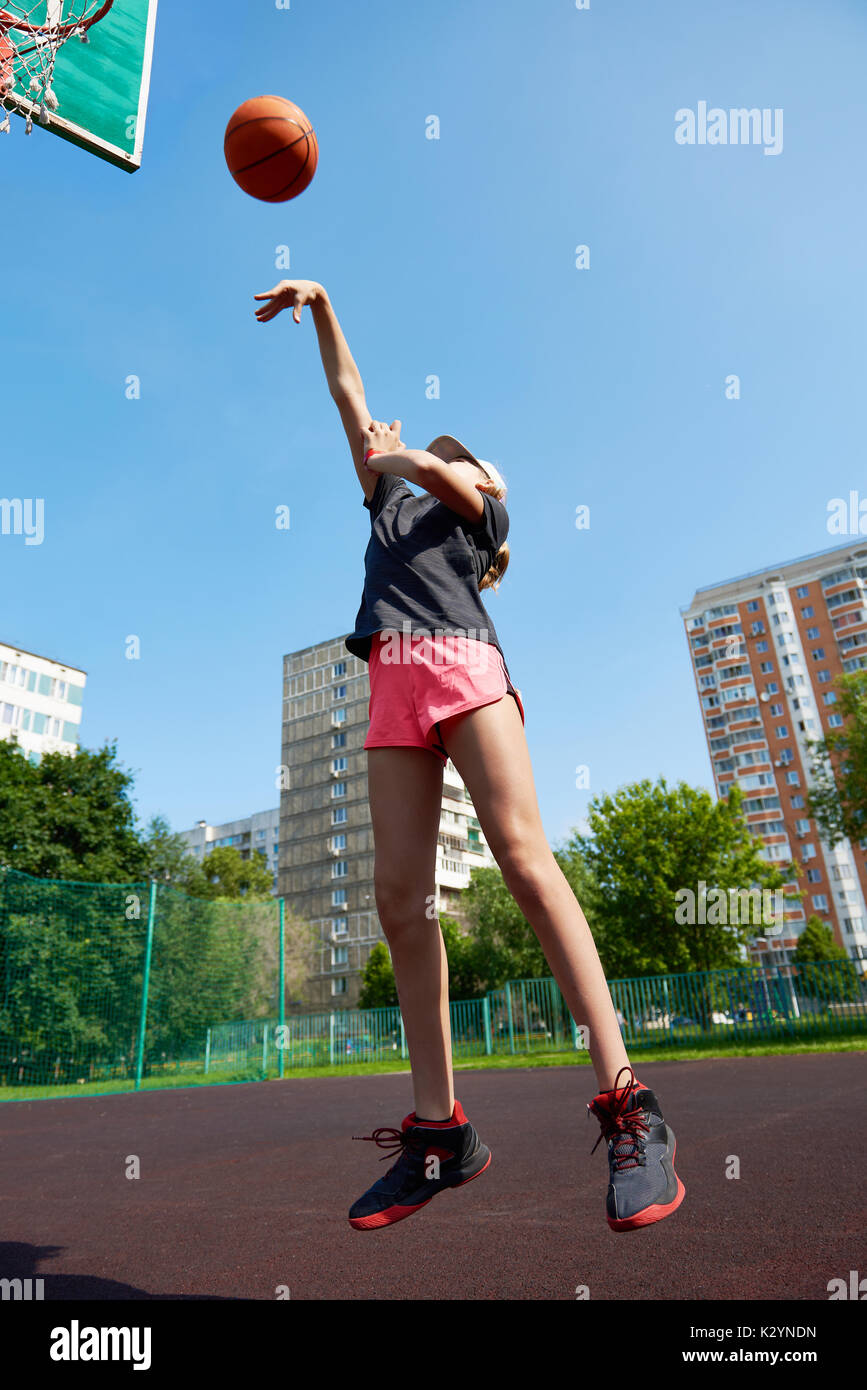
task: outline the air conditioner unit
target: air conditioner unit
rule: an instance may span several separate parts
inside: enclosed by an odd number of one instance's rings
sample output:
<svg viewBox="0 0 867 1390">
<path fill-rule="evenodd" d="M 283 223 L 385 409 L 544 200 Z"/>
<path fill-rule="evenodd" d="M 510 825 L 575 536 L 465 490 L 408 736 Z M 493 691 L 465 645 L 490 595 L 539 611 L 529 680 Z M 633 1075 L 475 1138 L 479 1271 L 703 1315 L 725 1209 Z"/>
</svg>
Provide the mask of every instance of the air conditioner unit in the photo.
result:
<svg viewBox="0 0 867 1390">
<path fill-rule="evenodd" d="M 330 851 L 331 855 L 335 858 L 339 858 L 343 851 L 336 847 L 331 846 Z"/>
<path fill-rule="evenodd" d="M 343 775 L 337 769 L 332 769 L 331 774 L 333 778 L 338 779 Z"/>
</svg>

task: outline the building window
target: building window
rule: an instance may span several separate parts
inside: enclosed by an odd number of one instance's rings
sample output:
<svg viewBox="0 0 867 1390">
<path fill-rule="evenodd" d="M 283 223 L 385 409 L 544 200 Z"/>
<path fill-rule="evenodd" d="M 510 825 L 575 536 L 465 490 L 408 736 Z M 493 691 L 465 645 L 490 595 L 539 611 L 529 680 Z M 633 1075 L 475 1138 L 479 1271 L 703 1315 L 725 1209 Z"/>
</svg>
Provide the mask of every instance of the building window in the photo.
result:
<svg viewBox="0 0 867 1390">
<path fill-rule="evenodd" d="M 332 932 L 338 936 L 348 934 L 348 918 L 344 917 L 332 918 Z"/>
<path fill-rule="evenodd" d="M 779 687 L 776 682 L 772 682 L 767 685 L 766 689 L 766 693 L 771 694 L 775 694 L 779 693 Z"/>
<path fill-rule="evenodd" d="M 332 877 L 343 877 L 348 875 L 348 866 L 347 861 L 341 860 L 335 863 L 332 867 Z"/>
<path fill-rule="evenodd" d="M 760 664 L 760 669 L 761 673 L 765 674 L 769 674 L 773 673 L 774 666 L 772 662 L 764 662 Z"/>
<path fill-rule="evenodd" d="M 335 724 L 343 723 L 346 719 L 346 711 L 344 707 L 333 712 L 332 717 L 332 722 Z"/>
<path fill-rule="evenodd" d="M 756 644 L 756 648 L 755 649 L 757 653 L 764 653 L 768 651 L 768 641 L 763 641 Z"/>
<path fill-rule="evenodd" d="M 816 848 L 811 844 L 805 844 L 802 848 L 802 858 L 806 860 L 816 858 Z"/>
<path fill-rule="evenodd" d="M 799 774 L 797 771 L 791 771 L 786 773 L 786 780 L 789 785 L 798 786 L 800 785 Z"/>
<path fill-rule="evenodd" d="M 751 626 L 751 634 L 755 636 L 765 632 L 765 624 L 761 621 L 756 621 Z"/>
<path fill-rule="evenodd" d="M 834 728 L 842 727 L 844 720 L 839 714 L 833 714 L 828 717 L 828 723 L 829 727 Z"/>
<path fill-rule="evenodd" d="M 793 809 L 803 809 L 805 804 L 803 796 L 797 795 L 791 797 L 791 805 Z"/>
<path fill-rule="evenodd" d="M 822 881 L 822 874 L 820 869 L 811 869 L 807 871 L 807 880 L 811 883 L 817 883 Z"/>
<path fill-rule="evenodd" d="M 805 585 L 800 587 L 796 589 L 796 596 L 799 598 L 804 598 L 808 597 L 809 593 L 809 586 Z"/>
<path fill-rule="evenodd" d="M 828 911 L 828 900 L 825 894 L 817 894 L 812 896 L 812 905 L 815 910 L 824 911 Z"/>
<path fill-rule="evenodd" d="M 347 982 L 346 978 L 334 978 L 331 983 L 331 991 L 332 995 L 341 995 L 347 993 Z"/>
<path fill-rule="evenodd" d="M 787 738 L 789 735 L 788 727 L 785 725 L 780 725 L 775 728 L 775 736 L 778 738 Z"/>
<path fill-rule="evenodd" d="M 807 606 L 801 609 L 801 616 L 806 619 L 814 617 L 814 608 L 811 606 Z"/>
<path fill-rule="evenodd" d="M 332 679 L 334 679 L 346 675 L 346 662 L 340 662 L 334 664 L 332 668 Z"/>
<path fill-rule="evenodd" d="M 747 603 L 746 607 L 748 612 L 757 612 L 759 609 L 759 604 L 757 600 L 754 600 Z"/>
<path fill-rule="evenodd" d="M 345 684 L 334 687 L 332 693 L 333 700 L 346 699 L 347 686 Z"/>
<path fill-rule="evenodd" d="M 331 772 L 345 772 L 347 769 L 347 757 L 341 757 L 332 760 L 331 767 Z"/>
<path fill-rule="evenodd" d="M 346 783 L 343 781 L 338 781 L 333 784 L 331 790 L 332 798 L 340 797 L 346 795 Z"/>
<path fill-rule="evenodd" d="M 347 901 L 347 889 L 334 889 L 332 892 L 332 906 L 337 906 L 346 905 Z"/>
<path fill-rule="evenodd" d="M 346 834 L 338 834 L 340 835 L 333 836 L 331 840 L 331 849 L 345 849 L 347 842 Z"/>
<path fill-rule="evenodd" d="M 818 627 L 813 627 L 806 630 L 806 638 L 809 640 L 817 640 L 820 636 L 820 631 Z"/>
<path fill-rule="evenodd" d="M 343 807 L 344 808 L 332 808 L 332 825 L 341 824 L 347 822 L 347 808 Z"/>
<path fill-rule="evenodd" d="M 346 746 L 346 732 L 332 733 L 332 749 L 344 747 Z"/>
<path fill-rule="evenodd" d="M 831 679 L 831 675 L 829 671 L 825 670 L 817 673 L 817 679 L 818 683 L 828 683 Z"/>
<path fill-rule="evenodd" d="M 810 827 L 809 819 L 800 818 L 796 822 L 796 831 L 800 834 L 805 834 L 809 833 Z"/>
<path fill-rule="evenodd" d="M 825 648 L 817 648 L 811 651 L 811 656 L 814 661 L 823 660 L 825 659 Z"/>
</svg>

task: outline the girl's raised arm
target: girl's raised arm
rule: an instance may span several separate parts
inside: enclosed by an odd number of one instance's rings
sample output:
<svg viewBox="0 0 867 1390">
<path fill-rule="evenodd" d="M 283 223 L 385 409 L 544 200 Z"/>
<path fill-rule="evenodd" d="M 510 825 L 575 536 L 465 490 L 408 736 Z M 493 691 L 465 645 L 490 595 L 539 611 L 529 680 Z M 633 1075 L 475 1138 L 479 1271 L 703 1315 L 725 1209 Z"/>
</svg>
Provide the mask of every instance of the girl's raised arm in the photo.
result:
<svg viewBox="0 0 867 1390">
<path fill-rule="evenodd" d="M 363 382 L 324 287 L 316 282 L 301 280 L 291 281 L 283 280 L 269 292 L 255 295 L 255 299 L 263 302 L 255 315 L 260 322 L 268 322 L 284 309 L 292 307 L 294 321 L 300 324 L 302 307 L 306 304 L 310 305 L 317 334 L 322 362 L 331 395 L 337 405 L 350 447 L 357 476 L 368 501 L 372 496 L 378 478 L 364 467 L 364 447 L 361 432 L 372 423 L 366 403 Z"/>
</svg>

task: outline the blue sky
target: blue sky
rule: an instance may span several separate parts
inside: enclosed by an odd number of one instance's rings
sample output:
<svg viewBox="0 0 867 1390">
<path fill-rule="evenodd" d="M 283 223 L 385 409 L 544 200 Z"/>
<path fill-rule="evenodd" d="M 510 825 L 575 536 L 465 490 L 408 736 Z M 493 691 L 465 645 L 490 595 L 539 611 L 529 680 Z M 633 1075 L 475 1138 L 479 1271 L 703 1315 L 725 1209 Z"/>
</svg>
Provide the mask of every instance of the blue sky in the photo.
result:
<svg viewBox="0 0 867 1390">
<path fill-rule="evenodd" d="M 867 12 L 858 0 L 605 3 L 445 0 L 432 7 L 385 0 L 291 0 L 291 6 L 162 4 L 142 169 L 130 177 L 19 121 L 0 141 L 0 170 L 8 219 L 2 372 L 4 496 L 45 498 L 44 544 L 0 536 L 1 639 L 87 670 L 82 743 L 117 739 L 120 760 L 135 772 L 138 815 L 165 814 L 176 830 L 277 805 L 282 654 L 353 628 L 369 524 L 336 411 L 326 390 L 311 319 L 256 323 L 252 295 L 279 280 L 275 248 L 289 245 L 292 275 L 326 284 L 379 418 L 402 418 L 404 440 L 417 447 L 447 430 L 499 465 L 509 483 L 512 561 L 506 582 L 487 602 L 525 707 L 545 831 L 557 842 L 582 820 L 589 796 L 647 776 L 712 785 L 680 611 L 698 587 L 838 543 L 826 530 L 827 501 L 863 484 L 865 179 Z M 227 175 L 221 147 L 226 120 L 240 101 L 265 91 L 290 96 L 310 115 L 320 139 L 320 167 L 309 190 L 281 207 L 248 199 Z M 783 150 L 676 143 L 674 113 L 699 105 L 783 109 Z M 727 374 L 741 377 L 741 400 L 725 399 Z M 575 789 L 576 765 L 590 766 L 590 791 Z M 290 531 L 273 527 L 278 505 L 291 507 Z M 127 635 L 141 638 L 141 660 L 124 658 Z M 590 505 L 590 530 L 575 530 L 577 505 Z M 125 399 L 128 375 L 141 377 L 141 400 Z M 590 269 L 575 269 L 576 245 L 590 246 Z M 440 140 L 424 138 L 430 114 L 440 117 Z M 426 399 L 428 375 L 440 377 L 441 399 Z"/>
</svg>

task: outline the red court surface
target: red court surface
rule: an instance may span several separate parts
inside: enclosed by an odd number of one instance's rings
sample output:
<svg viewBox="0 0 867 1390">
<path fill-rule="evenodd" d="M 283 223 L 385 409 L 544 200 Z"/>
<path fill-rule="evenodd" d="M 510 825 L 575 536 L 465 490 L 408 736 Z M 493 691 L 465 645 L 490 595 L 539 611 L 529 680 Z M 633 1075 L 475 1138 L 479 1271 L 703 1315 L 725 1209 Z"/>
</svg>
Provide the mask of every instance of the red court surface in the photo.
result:
<svg viewBox="0 0 867 1390">
<path fill-rule="evenodd" d="M 677 1167 L 688 1194 L 676 1215 L 645 1230 L 615 1235 L 603 1216 L 608 1173 L 603 1143 L 589 1156 L 600 1129 L 584 1108 L 594 1089 L 591 1069 L 578 1067 L 461 1072 L 456 1094 L 494 1156 L 489 1170 L 461 1191 L 443 1193 L 418 1214 L 386 1230 L 356 1233 L 345 1219 L 351 1202 L 390 1165 L 374 1144 L 351 1141 L 379 1126 L 397 1126 L 412 1106 L 409 1075 L 298 1080 L 3 1105 L 0 1278 L 43 1278 L 45 1299 L 274 1299 L 283 1285 L 293 1300 L 574 1300 L 581 1285 L 593 1300 L 828 1300 L 828 1280 L 867 1270 L 865 1055 L 851 1053 L 659 1063 L 637 1068 L 640 1079 L 655 1088 L 678 1139 Z M 129 1155 L 140 1158 L 141 1178 L 124 1176 Z M 725 1177 L 733 1155 L 740 1161 L 740 1178 Z"/>
</svg>

